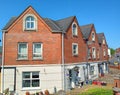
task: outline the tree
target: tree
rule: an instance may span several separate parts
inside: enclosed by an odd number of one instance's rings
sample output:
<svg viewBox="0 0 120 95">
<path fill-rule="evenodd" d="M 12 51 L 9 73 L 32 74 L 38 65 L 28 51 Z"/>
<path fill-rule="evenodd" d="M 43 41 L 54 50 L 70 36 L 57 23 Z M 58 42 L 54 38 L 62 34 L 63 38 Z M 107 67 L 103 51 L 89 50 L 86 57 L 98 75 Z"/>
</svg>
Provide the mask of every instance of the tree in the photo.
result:
<svg viewBox="0 0 120 95">
<path fill-rule="evenodd" d="M 111 53 L 112 57 L 115 53 L 115 50 L 112 48 L 110 48 Z"/>
</svg>

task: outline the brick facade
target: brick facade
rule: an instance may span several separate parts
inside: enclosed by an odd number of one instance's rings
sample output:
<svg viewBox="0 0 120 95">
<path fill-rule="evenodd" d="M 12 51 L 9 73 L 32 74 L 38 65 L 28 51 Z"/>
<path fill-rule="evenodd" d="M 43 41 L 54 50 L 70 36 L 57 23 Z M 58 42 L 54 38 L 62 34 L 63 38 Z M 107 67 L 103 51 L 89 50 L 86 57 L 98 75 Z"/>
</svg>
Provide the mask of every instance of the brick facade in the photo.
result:
<svg viewBox="0 0 120 95">
<path fill-rule="evenodd" d="M 30 7 L 23 13 L 20 16 L 8 29 L 8 30 L 5 34 L 5 47 L 4 45 L 5 51 L 5 64 L 3 65 L 27 65 L 44 64 L 60 64 L 61 62 L 61 34 L 59 33 L 52 33 L 50 29 L 44 22 L 38 14 L 34 12 L 34 10 Z M 23 28 L 23 17 L 27 14 L 33 14 L 37 17 L 38 27 L 37 31 L 24 31 Z M 27 42 L 28 44 L 28 60 L 22 60 L 22 61 L 17 59 L 18 47 L 18 42 Z M 34 42 L 39 42 L 43 43 L 43 60 L 34 60 L 32 59 L 33 45 Z"/>
</svg>

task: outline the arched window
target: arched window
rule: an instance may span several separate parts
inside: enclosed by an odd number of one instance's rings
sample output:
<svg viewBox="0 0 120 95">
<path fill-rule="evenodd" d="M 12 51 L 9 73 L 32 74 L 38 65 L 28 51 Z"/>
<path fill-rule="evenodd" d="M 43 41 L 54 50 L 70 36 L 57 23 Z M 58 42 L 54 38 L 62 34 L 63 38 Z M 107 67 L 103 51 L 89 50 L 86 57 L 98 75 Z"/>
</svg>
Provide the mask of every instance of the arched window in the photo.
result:
<svg viewBox="0 0 120 95">
<path fill-rule="evenodd" d="M 28 16 L 25 20 L 25 28 L 29 30 L 35 29 L 35 18 L 32 16 Z"/>
<path fill-rule="evenodd" d="M 96 33 L 92 32 L 92 41 L 95 41 L 95 34 Z"/>
<path fill-rule="evenodd" d="M 30 14 L 28 14 L 24 17 L 23 22 L 24 27 L 23 25 L 24 29 L 25 30 L 36 30 L 37 28 L 37 19 L 34 15 Z"/>
<path fill-rule="evenodd" d="M 73 36 L 77 36 L 77 26 L 74 22 L 72 26 L 72 32 Z"/>
</svg>

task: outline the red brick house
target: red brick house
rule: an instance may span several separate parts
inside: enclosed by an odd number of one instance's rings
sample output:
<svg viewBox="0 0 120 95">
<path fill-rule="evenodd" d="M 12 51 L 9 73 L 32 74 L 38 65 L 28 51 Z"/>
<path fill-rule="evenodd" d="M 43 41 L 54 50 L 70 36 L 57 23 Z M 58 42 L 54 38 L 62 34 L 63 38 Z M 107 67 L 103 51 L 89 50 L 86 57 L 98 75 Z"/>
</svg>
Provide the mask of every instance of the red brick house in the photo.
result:
<svg viewBox="0 0 120 95">
<path fill-rule="evenodd" d="M 30 91 L 30 93 L 38 92 L 39 91 L 43 91 L 47 89 L 52 93 L 53 93 L 56 87 L 57 91 L 61 89 L 67 90 L 75 87 L 79 85 L 79 81 L 85 81 L 89 79 L 94 79 L 98 77 L 98 67 L 99 61 L 104 59 L 104 61 L 105 61 L 107 57 L 106 56 L 102 57 L 100 55 L 100 49 L 107 50 L 107 45 L 102 45 L 101 41 L 101 37 L 96 34 L 96 32 L 94 24 L 83 26 L 80 27 L 76 17 L 74 16 L 73 16 L 58 20 L 53 20 L 48 18 L 44 18 L 39 15 L 30 5 L 26 10 L 21 13 L 18 17 L 12 17 L 10 20 L 3 29 L 3 55 L 2 62 L 3 60 L 2 67 L 2 91 L 7 88 L 11 91 L 15 92 L 19 95 L 23 95 L 26 91 Z"/>
<path fill-rule="evenodd" d="M 107 65 L 108 61 L 108 57 L 109 59 L 108 52 L 108 47 L 106 39 L 104 33 L 97 33 L 99 44 L 101 53 L 100 51 L 100 62 L 102 62 L 102 68 L 104 68 L 103 70 L 104 74 L 106 72 L 108 72 L 108 63 Z M 99 71 L 100 73 L 100 70 Z"/>
<path fill-rule="evenodd" d="M 98 38 L 94 24 L 87 24 L 89 25 L 80 26 L 84 39 L 85 42 L 87 47 L 87 55 L 86 60 L 88 63 L 87 64 L 88 68 L 87 66 L 88 72 L 88 76 L 89 74 L 88 79 L 90 79 L 98 77 L 98 63 L 100 60 L 100 49 L 98 41 Z"/>
<path fill-rule="evenodd" d="M 42 18 L 30 5 L 28 8 L 17 17 L 12 17 L 10 20 L 3 29 L 3 65 L 4 67 L 2 71 L 2 91 L 7 88 L 21 95 L 25 94 L 26 91 L 30 91 L 32 93 L 39 91 L 43 91 L 47 89 L 51 92 L 54 92 L 54 88 L 57 88 L 57 90 L 63 89 L 67 89 L 71 86 L 74 87 L 76 82 L 75 78 L 79 76 L 80 77 L 84 76 L 83 75 L 83 68 L 80 69 L 80 66 L 84 66 L 86 61 L 86 45 L 83 39 L 82 33 L 80 29 L 79 25 L 75 16 L 66 18 L 65 19 L 57 20 L 56 21 L 48 18 Z M 74 69 L 76 68 L 80 71 L 78 75 Z M 70 72 L 72 76 L 71 80 L 70 78 Z"/>
<path fill-rule="evenodd" d="M 94 62 L 95 60 L 95 62 L 98 61 L 99 61 L 100 57 L 99 55 L 100 53 L 98 39 L 95 28 L 94 24 L 88 24 L 90 25 L 81 26 L 81 30 L 83 34 L 84 38 L 85 41 L 88 49 L 88 59 L 89 63 L 90 61 Z"/>
</svg>

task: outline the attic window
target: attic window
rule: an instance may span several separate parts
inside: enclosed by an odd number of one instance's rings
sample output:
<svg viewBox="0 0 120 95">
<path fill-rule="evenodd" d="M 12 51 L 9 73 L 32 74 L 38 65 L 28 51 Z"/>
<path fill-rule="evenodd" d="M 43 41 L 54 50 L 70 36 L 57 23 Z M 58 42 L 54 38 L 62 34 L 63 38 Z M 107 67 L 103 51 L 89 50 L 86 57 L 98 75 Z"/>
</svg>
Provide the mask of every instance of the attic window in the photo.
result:
<svg viewBox="0 0 120 95">
<path fill-rule="evenodd" d="M 35 16 L 30 14 L 29 14 L 25 16 L 24 19 L 24 30 L 36 30 L 37 28 L 37 20 Z"/>
<path fill-rule="evenodd" d="M 77 36 L 78 32 L 77 34 L 77 27 L 76 23 L 73 23 L 72 26 L 72 34 L 73 36 Z"/>
<path fill-rule="evenodd" d="M 96 33 L 92 32 L 92 41 L 95 41 L 95 34 Z"/>
<path fill-rule="evenodd" d="M 103 37 L 103 44 L 105 44 L 105 39 Z"/>
</svg>

